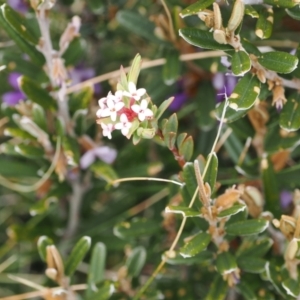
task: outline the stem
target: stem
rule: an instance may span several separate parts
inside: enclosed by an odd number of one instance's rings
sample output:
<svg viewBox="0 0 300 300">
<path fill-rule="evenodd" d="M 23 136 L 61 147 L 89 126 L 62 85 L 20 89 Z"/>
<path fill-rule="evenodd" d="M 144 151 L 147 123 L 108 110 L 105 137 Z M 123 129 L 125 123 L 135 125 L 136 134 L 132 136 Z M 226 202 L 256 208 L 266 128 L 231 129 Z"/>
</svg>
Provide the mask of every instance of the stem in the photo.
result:
<svg viewBox="0 0 300 300">
<path fill-rule="evenodd" d="M 171 39 L 172 41 L 176 41 L 176 35 L 175 35 L 173 23 L 171 15 L 166 3 L 165 0 L 161 0 L 163 6 L 167 16 L 169 24 L 169 27 Z"/>
<path fill-rule="evenodd" d="M 85 190 L 79 180 L 79 178 L 76 178 L 75 180 L 71 182 L 72 190 L 73 191 L 69 202 L 70 203 L 68 224 L 65 234 L 65 238 L 69 238 L 73 237 L 76 232 L 78 227 L 80 210 L 83 196 Z"/>
<path fill-rule="evenodd" d="M 123 182 L 130 181 L 155 181 L 171 183 L 181 186 L 183 185 L 182 183 L 172 180 L 165 179 L 161 178 L 143 177 L 131 177 L 129 178 L 125 178 L 117 179 L 113 181 L 112 180 L 112 184 Z"/>
</svg>

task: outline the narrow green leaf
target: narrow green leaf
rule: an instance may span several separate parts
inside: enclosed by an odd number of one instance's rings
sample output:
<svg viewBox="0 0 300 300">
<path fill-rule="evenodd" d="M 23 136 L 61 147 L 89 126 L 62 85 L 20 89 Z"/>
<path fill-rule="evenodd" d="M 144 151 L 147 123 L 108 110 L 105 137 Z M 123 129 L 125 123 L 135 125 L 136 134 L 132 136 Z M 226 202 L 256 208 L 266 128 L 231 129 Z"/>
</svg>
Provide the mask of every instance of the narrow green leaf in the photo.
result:
<svg viewBox="0 0 300 300">
<path fill-rule="evenodd" d="M 135 34 L 156 43 L 164 44 L 165 42 L 156 37 L 154 33 L 155 28 L 155 24 L 147 19 L 147 18 L 139 14 L 139 13 L 127 10 L 122 10 L 117 13 L 116 18 L 118 22 L 128 30 L 131 34 Z"/>
<path fill-rule="evenodd" d="M 298 5 L 297 5 L 292 8 L 286 9 L 286 13 L 291 17 L 296 20 L 300 21 L 300 6 Z"/>
<path fill-rule="evenodd" d="M 33 80 L 25 76 L 23 76 L 19 78 L 19 85 L 21 89 L 31 101 L 36 103 L 43 107 L 44 109 L 55 110 L 56 110 L 57 106 L 55 99 L 52 98 L 47 91 L 42 88 Z"/>
<path fill-rule="evenodd" d="M 182 133 L 178 135 L 177 140 L 177 146 L 179 149 L 182 145 L 187 136 L 187 133 Z"/>
<path fill-rule="evenodd" d="M 242 257 L 238 258 L 237 262 L 240 269 L 249 273 L 259 274 L 263 272 L 265 269 L 265 265 L 267 261 L 264 259 L 253 256 L 247 257 Z"/>
<path fill-rule="evenodd" d="M 237 264 L 234 256 L 229 252 L 223 252 L 217 255 L 216 264 L 216 268 L 218 272 L 222 275 L 227 274 L 232 271 L 236 269 L 237 269 Z"/>
<path fill-rule="evenodd" d="M 38 250 L 40 256 L 43 261 L 46 261 L 46 250 L 47 246 L 54 245 L 53 240 L 46 236 L 41 236 L 38 240 L 37 246 Z"/>
<path fill-rule="evenodd" d="M 166 262 L 171 265 L 189 265 L 198 264 L 204 261 L 211 260 L 213 256 L 211 251 L 207 251 L 205 250 L 192 257 L 183 257 L 178 253 L 176 253 L 176 256 L 171 258 L 166 257 Z"/>
<path fill-rule="evenodd" d="M 247 207 L 246 205 L 240 204 L 236 204 L 231 207 L 227 209 L 222 211 L 218 214 L 218 218 L 228 217 L 229 216 L 234 215 L 240 212 L 240 211 L 244 211 Z"/>
<path fill-rule="evenodd" d="M 184 246 L 180 248 L 180 255 L 182 255 L 184 257 L 191 257 L 196 255 L 206 249 L 211 240 L 211 235 L 207 233 L 203 232 L 200 232 L 187 242 Z"/>
<path fill-rule="evenodd" d="M 131 67 L 128 73 L 128 82 L 133 82 L 136 86 L 138 78 L 140 72 L 142 60 L 141 62 L 141 56 L 138 54 L 137 54 L 134 59 L 132 63 Z"/>
<path fill-rule="evenodd" d="M 179 59 L 179 54 L 177 51 L 169 50 L 165 55 L 166 62 L 163 67 L 163 79 L 165 84 L 167 85 L 171 85 L 176 82 L 180 75 L 181 63 Z"/>
<path fill-rule="evenodd" d="M 108 164 L 101 161 L 96 161 L 96 162 L 92 164 L 90 168 L 96 177 L 101 178 L 107 182 L 110 183 L 117 179 L 118 177 L 118 176 L 113 168 Z"/>
<path fill-rule="evenodd" d="M 43 148 L 38 148 L 34 146 L 24 144 L 20 144 L 16 146 L 15 145 L 15 150 L 23 156 L 30 158 L 36 159 L 40 158 L 43 158 L 44 154 L 45 154 Z"/>
<path fill-rule="evenodd" d="M 249 109 L 249 108 L 253 106 L 260 92 L 260 82 L 255 75 L 247 74 L 237 83 L 237 84 L 229 99 L 229 106 L 236 111 Z"/>
<path fill-rule="evenodd" d="M 249 235 L 258 234 L 264 231 L 268 227 L 269 223 L 267 220 L 261 219 L 250 219 L 252 220 L 247 220 L 241 221 L 226 225 L 225 230 L 227 234 L 231 235 L 235 235 L 244 236 Z"/>
<path fill-rule="evenodd" d="M 162 103 L 159 107 L 155 115 L 155 119 L 158 120 L 170 105 L 173 102 L 174 98 L 175 97 L 172 97 L 168 99 L 163 102 Z"/>
<path fill-rule="evenodd" d="M 201 216 L 201 212 L 196 210 L 192 208 L 189 208 L 185 206 L 168 206 L 165 208 L 165 212 L 167 213 L 171 213 L 180 214 L 185 217 L 197 217 Z"/>
<path fill-rule="evenodd" d="M 283 278 L 282 275 L 281 268 L 274 265 L 269 262 L 267 262 L 265 266 L 266 274 L 267 279 L 271 282 L 279 295 L 285 299 L 286 297 L 286 292 L 284 288 L 282 286 L 282 282 L 287 278 Z"/>
<path fill-rule="evenodd" d="M 233 50 L 233 49 L 230 45 L 224 44 L 219 44 L 213 37 L 213 33 L 208 31 L 204 31 L 196 28 L 184 28 L 179 30 L 179 35 L 187 42 L 192 45 L 202 48 L 206 49 L 221 50 L 227 51 L 229 50 Z"/>
<path fill-rule="evenodd" d="M 270 160 L 266 158 L 263 158 L 263 160 L 261 164 L 262 166 L 262 177 L 264 194 L 266 203 L 265 204 L 265 210 L 270 211 L 272 212 L 275 218 L 280 218 L 281 212 L 280 202 L 279 195 L 280 195 L 278 185 L 274 171 L 273 166 Z"/>
<path fill-rule="evenodd" d="M 65 267 L 65 273 L 68 277 L 72 276 L 76 269 L 78 265 L 83 259 L 90 248 L 91 244 L 91 238 L 87 236 L 84 236 L 78 241 L 72 250 L 66 262 Z"/>
<path fill-rule="evenodd" d="M 32 116 L 34 123 L 38 125 L 38 127 L 39 127 L 46 132 L 48 131 L 47 124 L 47 120 L 45 110 L 39 105 L 35 103 L 34 102 L 32 109 Z"/>
<path fill-rule="evenodd" d="M 87 47 L 86 41 L 82 39 L 79 37 L 75 37 L 71 42 L 68 47 L 67 49 L 63 54 L 62 58 L 63 58 L 65 62 L 65 66 L 72 66 L 76 64 L 83 57 Z"/>
<path fill-rule="evenodd" d="M 208 183 L 210 185 L 212 193 L 213 193 L 215 186 L 217 177 L 218 169 L 218 160 L 217 156 L 215 152 L 213 152 L 209 154 L 207 158 L 207 161 L 210 161 L 209 165 L 206 172 L 204 179 L 203 177 L 204 183 Z"/>
<path fill-rule="evenodd" d="M 115 235 L 123 239 L 126 239 L 139 237 L 151 235 L 155 233 L 160 230 L 160 225 L 157 221 L 137 218 L 138 219 L 135 219 L 130 222 L 124 222 L 120 223 L 115 226 L 114 227 L 113 231 Z"/>
<path fill-rule="evenodd" d="M 232 57 L 232 62 L 231 60 L 233 74 L 234 73 L 237 76 L 242 76 L 249 71 L 251 67 L 251 63 L 249 55 L 244 51 L 235 51 Z"/>
<path fill-rule="evenodd" d="M 245 14 L 251 16 L 253 18 L 258 18 L 259 16 L 258 12 L 252 7 L 254 6 L 249 5 L 245 5 Z"/>
<path fill-rule="evenodd" d="M 280 114 L 280 127 L 288 131 L 295 131 L 299 129 L 300 127 L 300 93 L 298 92 L 295 93 L 288 97 L 287 102 L 283 107 L 283 108 Z"/>
<path fill-rule="evenodd" d="M 226 299 L 226 295 L 228 290 L 228 286 L 226 282 L 223 279 L 221 275 L 217 274 L 214 278 L 212 283 L 210 287 L 209 286 L 209 291 L 205 298 L 205 300 L 222 300 Z"/>
<path fill-rule="evenodd" d="M 273 16 L 273 12 L 272 8 L 263 8 L 259 15 L 259 17 L 257 21 L 256 26 L 255 32 L 256 36 L 257 36 L 262 39 L 266 39 L 270 37 L 272 33 L 273 27 L 273 20 L 274 20 Z"/>
<path fill-rule="evenodd" d="M 183 142 L 180 147 L 179 150 L 179 154 L 184 156 L 185 161 L 189 161 L 191 158 L 193 154 L 194 148 L 194 144 L 192 136 L 188 136 Z"/>
<path fill-rule="evenodd" d="M 134 277 L 138 277 L 146 261 L 146 257 L 147 255 L 146 250 L 144 247 L 140 246 L 135 248 L 134 248 L 130 254 L 130 255 L 127 260 L 126 263 L 128 275 Z"/>
<path fill-rule="evenodd" d="M 80 152 L 78 143 L 76 139 L 67 135 L 66 134 L 63 138 L 62 143 L 63 150 L 66 157 L 68 161 L 68 164 L 73 166 L 77 166 L 79 163 L 80 156 Z"/>
<path fill-rule="evenodd" d="M 188 193 L 189 193 L 190 197 L 191 200 L 198 186 L 196 178 L 195 171 L 193 163 L 189 162 L 185 164 L 185 165 L 183 168 L 183 174 L 182 172 L 183 179 L 186 185 Z M 197 195 L 199 202 L 198 201 L 196 202 L 201 203 L 198 195 Z"/>
<path fill-rule="evenodd" d="M 105 244 L 98 242 L 94 247 L 93 249 L 88 272 L 88 288 L 86 294 L 86 296 L 90 296 L 95 285 L 104 280 L 105 276 L 105 270 L 106 252 L 107 252 Z"/>
<path fill-rule="evenodd" d="M 275 51 L 271 52 L 265 53 L 258 57 L 258 61 L 261 65 L 267 69 L 280 73 L 289 73 L 291 72 L 297 67 L 298 63 L 298 58 L 295 56 L 285 52 Z"/>
<path fill-rule="evenodd" d="M 176 113 L 173 113 L 169 119 L 168 120 L 168 121 L 162 129 L 164 134 L 170 132 L 174 132 L 176 135 L 178 128 L 178 119 Z"/>
<path fill-rule="evenodd" d="M 239 292 L 244 298 L 246 300 L 257 300 L 257 297 L 250 282 L 246 282 L 242 281 L 236 285 L 236 287 Z"/>
<path fill-rule="evenodd" d="M 15 11 L 9 6 L 7 4 L 3 4 L 1 7 L 2 12 L 4 17 L 8 23 L 20 36 L 21 37 L 28 42 L 34 44 L 32 45 L 36 45 L 39 43 L 39 39 L 31 30 L 24 21 L 24 18 L 20 14 Z"/>
<path fill-rule="evenodd" d="M 28 54 L 28 55 L 32 61 L 33 62 L 38 65 L 41 66 L 45 63 L 45 59 L 44 57 L 36 48 L 21 37 L 15 31 L 8 23 L 4 17 L 3 14 L 2 10 L 0 10 L 0 24 L 1 26 L 6 32 L 9 36 L 17 45 L 24 53 Z"/>
<path fill-rule="evenodd" d="M 297 298 L 300 294 L 300 287 L 299 282 L 291 278 L 284 280 L 282 283 L 283 288 L 286 290 L 287 294 L 292 296 L 293 297 Z"/>
<path fill-rule="evenodd" d="M 194 3 L 181 11 L 180 16 L 183 18 L 187 16 L 198 14 L 201 11 L 205 9 L 211 5 L 214 1 L 212 0 L 201 0 Z"/>
<path fill-rule="evenodd" d="M 296 1 L 290 0 L 264 0 L 264 3 L 275 6 L 276 7 L 287 8 L 291 8 L 297 5 L 298 4 L 300 4 Z"/>
</svg>

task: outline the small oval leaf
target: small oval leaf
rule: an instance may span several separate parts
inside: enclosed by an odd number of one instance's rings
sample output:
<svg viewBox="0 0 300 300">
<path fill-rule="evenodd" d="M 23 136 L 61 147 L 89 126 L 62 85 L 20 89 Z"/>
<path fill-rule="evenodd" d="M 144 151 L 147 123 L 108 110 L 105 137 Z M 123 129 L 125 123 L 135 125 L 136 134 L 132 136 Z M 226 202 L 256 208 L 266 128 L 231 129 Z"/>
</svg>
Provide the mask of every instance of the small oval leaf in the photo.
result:
<svg viewBox="0 0 300 300">
<path fill-rule="evenodd" d="M 198 14 L 198 13 L 211 5 L 214 1 L 215 0 L 201 0 L 194 3 L 181 11 L 180 16 L 183 18 L 187 16 Z"/>
<path fill-rule="evenodd" d="M 214 39 L 213 34 L 212 32 L 205 31 L 195 28 L 184 28 L 179 30 L 179 34 L 185 41 L 194 46 L 206 49 L 223 50 L 225 51 L 232 50 L 234 49 L 229 45 L 225 44 L 220 44 Z"/>
<path fill-rule="evenodd" d="M 190 208 L 183 206 L 168 206 L 165 208 L 165 212 L 167 213 L 171 213 L 180 214 L 185 217 L 197 217 L 201 216 L 201 212 L 196 210 L 192 208 Z"/>
<path fill-rule="evenodd" d="M 180 255 L 182 255 L 184 257 L 190 257 L 194 256 L 199 253 L 206 249 L 211 240 L 211 235 L 207 233 L 203 232 L 200 232 L 200 233 L 196 235 L 190 240 L 181 248 L 180 249 Z"/>
<path fill-rule="evenodd" d="M 230 235 L 235 235 L 244 236 L 249 235 L 258 234 L 262 232 L 268 227 L 269 223 L 267 220 L 261 219 L 255 219 L 251 220 L 246 220 L 237 222 L 230 224 L 225 227 L 226 233 Z"/>
<path fill-rule="evenodd" d="M 299 129 L 300 127 L 300 93 L 298 92 L 297 92 L 293 94 L 287 99 L 287 103 L 284 105 L 282 110 L 280 114 L 280 127 L 288 131 L 295 131 Z"/>
<path fill-rule="evenodd" d="M 240 212 L 240 211 L 244 211 L 247 207 L 246 205 L 242 204 L 236 204 L 231 207 L 227 209 L 222 211 L 218 214 L 218 218 L 228 217 L 229 216 L 234 215 Z"/>
<path fill-rule="evenodd" d="M 251 67 L 251 63 L 249 55 L 244 51 L 237 51 L 233 54 L 231 63 L 232 65 L 232 70 L 234 74 L 238 76 L 242 76 L 249 71 Z"/>
<path fill-rule="evenodd" d="M 134 248 L 131 253 L 126 262 L 127 269 L 128 275 L 132 276 L 133 277 L 137 277 L 140 273 L 146 261 L 146 250 L 144 247 L 140 246 L 135 248 Z"/>
<path fill-rule="evenodd" d="M 256 24 L 255 34 L 260 38 L 262 39 L 266 39 L 270 37 L 272 33 L 273 27 L 273 20 L 274 20 L 273 16 L 273 12 L 272 8 L 262 8 L 264 9 L 260 12 L 259 17 Z"/>
<path fill-rule="evenodd" d="M 253 106 L 260 92 L 260 87 L 261 83 L 260 82 L 255 75 L 247 74 L 238 82 L 233 92 L 230 96 L 229 101 L 229 106 L 236 111 L 249 109 L 249 108 Z"/>
<path fill-rule="evenodd" d="M 264 67 L 270 70 L 280 73 L 289 73 L 291 72 L 297 67 L 298 63 L 298 58 L 295 56 L 285 52 L 275 51 L 271 52 L 265 53 L 258 57 L 258 62 Z"/>
</svg>

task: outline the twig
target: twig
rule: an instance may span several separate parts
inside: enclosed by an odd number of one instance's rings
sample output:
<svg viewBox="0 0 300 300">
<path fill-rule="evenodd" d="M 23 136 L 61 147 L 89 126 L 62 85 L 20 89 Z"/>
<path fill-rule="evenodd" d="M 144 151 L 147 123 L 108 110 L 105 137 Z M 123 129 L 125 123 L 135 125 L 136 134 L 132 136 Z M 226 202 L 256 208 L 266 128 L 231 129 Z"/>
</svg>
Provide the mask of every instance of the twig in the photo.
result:
<svg viewBox="0 0 300 300">
<path fill-rule="evenodd" d="M 170 34 L 172 41 L 176 41 L 176 35 L 175 35 L 173 23 L 171 15 L 167 5 L 165 1 L 166 0 L 161 0 L 163 6 L 166 13 L 168 19 L 169 25 Z"/>
<path fill-rule="evenodd" d="M 117 183 L 129 181 L 155 181 L 171 183 L 181 186 L 183 185 L 183 184 L 177 181 L 160 178 L 144 177 L 131 177 L 129 178 L 125 178 L 117 179 L 111 182 L 113 185 Z"/>
</svg>

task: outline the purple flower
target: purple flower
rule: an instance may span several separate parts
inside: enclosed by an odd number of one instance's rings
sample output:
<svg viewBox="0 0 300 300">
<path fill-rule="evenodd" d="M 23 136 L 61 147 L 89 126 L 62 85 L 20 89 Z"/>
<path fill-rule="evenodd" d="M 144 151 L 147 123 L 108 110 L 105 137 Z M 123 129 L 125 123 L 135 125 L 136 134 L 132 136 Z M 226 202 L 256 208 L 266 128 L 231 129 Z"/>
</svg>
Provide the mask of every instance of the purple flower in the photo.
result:
<svg viewBox="0 0 300 300">
<path fill-rule="evenodd" d="M 169 107 L 170 110 L 173 111 L 178 111 L 188 99 L 188 97 L 186 93 L 184 92 L 179 92 L 174 96 L 174 100 L 173 101 Z"/>
<path fill-rule="evenodd" d="M 287 209 L 291 204 L 293 200 L 293 196 L 292 192 L 286 190 L 282 190 L 280 194 L 280 202 L 281 206 L 283 209 Z"/>
<path fill-rule="evenodd" d="M 20 102 L 22 100 L 26 99 L 26 97 L 20 89 L 18 83 L 18 79 L 21 75 L 21 74 L 14 72 L 13 72 L 9 74 L 8 81 L 9 83 L 13 88 L 15 90 L 4 93 L 1 100 L 9 106 L 14 106 Z"/>
<path fill-rule="evenodd" d="M 233 91 L 237 82 L 237 77 L 231 75 L 227 75 L 222 73 L 217 73 L 214 75 L 213 82 L 212 80 L 213 85 L 216 90 L 216 99 L 217 103 L 219 103 L 225 100 L 225 94 L 229 97 Z"/>
<path fill-rule="evenodd" d="M 74 68 L 69 72 L 72 84 L 73 85 L 80 83 L 84 81 L 92 78 L 95 77 L 95 70 L 91 68 L 87 68 L 80 64 Z M 94 86 L 94 90 L 95 94 L 99 94 L 101 92 L 101 88 L 100 84 L 95 84 Z"/>
<path fill-rule="evenodd" d="M 117 155 L 117 151 L 107 146 L 100 146 L 102 147 L 98 147 L 91 149 L 84 153 L 80 160 L 80 165 L 81 169 L 86 169 L 98 158 L 105 162 L 105 163 L 110 164 L 114 161 Z"/>
<path fill-rule="evenodd" d="M 11 7 L 15 10 L 23 14 L 27 12 L 28 10 L 28 3 L 26 1 L 22 0 L 7 0 L 8 5 Z"/>
</svg>

